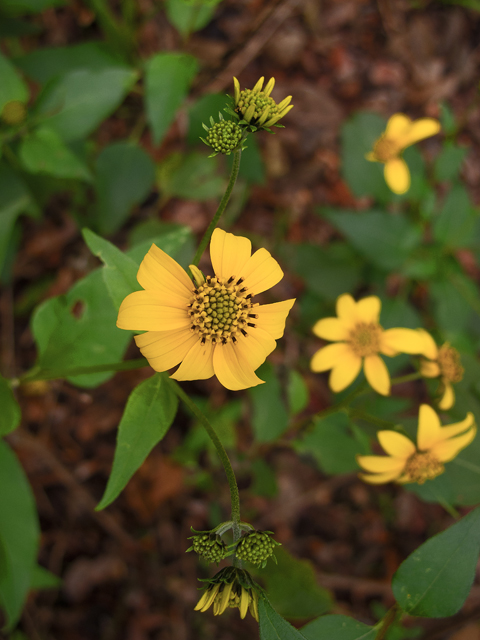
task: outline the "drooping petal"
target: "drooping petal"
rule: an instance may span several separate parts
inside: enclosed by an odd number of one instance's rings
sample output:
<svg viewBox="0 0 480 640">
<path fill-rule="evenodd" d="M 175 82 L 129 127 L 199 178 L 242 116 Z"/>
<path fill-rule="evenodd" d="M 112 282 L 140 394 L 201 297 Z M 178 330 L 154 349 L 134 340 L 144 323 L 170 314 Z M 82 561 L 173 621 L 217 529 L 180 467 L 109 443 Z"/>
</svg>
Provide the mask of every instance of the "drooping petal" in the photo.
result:
<svg viewBox="0 0 480 640">
<path fill-rule="evenodd" d="M 211 341 L 207 341 L 203 344 L 197 336 L 197 340 L 183 359 L 181 364 L 175 373 L 170 377 L 177 380 L 201 380 L 210 378 L 214 375 L 213 362 L 213 352 L 214 346 Z"/>
<path fill-rule="evenodd" d="M 145 289 L 153 289 L 164 295 L 173 294 L 187 300 L 192 296 L 194 285 L 182 267 L 172 258 L 153 243 L 151 247 L 145 256 L 140 265 L 137 275 L 137 279 L 140 285 Z"/>
<path fill-rule="evenodd" d="M 405 460 L 416 452 L 416 448 L 412 441 L 403 434 L 389 430 L 385 430 L 377 432 L 377 437 L 381 445 L 385 452 L 392 456 L 405 459 Z"/>
<path fill-rule="evenodd" d="M 356 304 L 356 313 L 359 321 L 367 323 L 378 323 L 380 314 L 381 307 L 381 303 L 380 299 L 376 296 L 369 296 L 362 299 Z"/>
<path fill-rule="evenodd" d="M 392 350 L 397 353 L 418 354 L 422 354 L 425 347 L 425 340 L 423 335 L 418 330 L 403 328 L 394 328 L 383 331 L 381 338 L 381 352 Z"/>
<path fill-rule="evenodd" d="M 371 484 L 381 484 L 389 482 L 395 480 L 399 476 L 399 472 L 397 470 L 388 472 L 375 474 L 367 474 L 359 473 L 358 476 L 361 480 Z"/>
<path fill-rule="evenodd" d="M 364 369 L 365 376 L 368 382 L 373 389 L 382 395 L 386 396 L 390 394 L 390 387 L 391 385 L 388 370 L 383 360 L 377 355 L 365 356 Z"/>
<path fill-rule="evenodd" d="M 357 455 L 357 461 L 360 466 L 367 471 L 377 473 L 381 473 L 393 471 L 401 471 L 405 465 L 405 459 L 396 457 L 387 456 L 365 455 Z"/>
<path fill-rule="evenodd" d="M 455 394 L 453 388 L 451 384 L 448 380 L 444 380 L 444 393 L 439 403 L 439 408 L 444 411 L 448 410 L 454 405 L 455 401 Z"/>
<path fill-rule="evenodd" d="M 418 449 L 422 451 L 430 450 L 434 445 L 443 440 L 440 420 L 433 408 L 423 403 L 420 407 L 419 412 L 417 440 Z"/>
<path fill-rule="evenodd" d="M 248 294 L 255 295 L 269 289 L 279 282 L 283 277 L 283 272 L 277 262 L 266 249 L 262 248 L 254 253 L 245 264 L 242 269 L 240 275 L 245 279 L 241 286 L 247 289 Z"/>
<path fill-rule="evenodd" d="M 463 434 L 454 438 L 440 442 L 431 449 L 431 453 L 435 458 L 441 462 L 449 462 L 457 456 L 459 452 L 468 446 L 474 439 L 477 431 L 476 426 L 473 426 L 470 430 Z"/>
<path fill-rule="evenodd" d="M 254 372 L 253 368 L 249 364 L 242 356 L 241 352 L 231 342 L 224 345 L 216 345 L 213 355 L 213 365 L 215 374 L 222 385 L 231 390 L 239 390 L 249 388 L 264 383 Z"/>
<path fill-rule="evenodd" d="M 290 310 L 296 300 L 294 299 L 284 301 L 270 304 L 262 305 L 253 308 L 251 312 L 259 316 L 252 321 L 260 328 L 268 332 L 274 340 L 281 338 L 284 332 L 286 319 Z"/>
<path fill-rule="evenodd" d="M 420 364 L 420 372 L 422 376 L 430 378 L 434 378 L 440 376 L 441 372 L 440 368 L 437 362 L 428 361 L 423 359 Z"/>
<path fill-rule="evenodd" d="M 442 440 L 445 440 L 460 434 L 462 433 L 473 425 L 475 421 L 473 414 L 470 412 L 468 412 L 466 417 L 463 421 L 442 427 L 441 432 Z"/>
<path fill-rule="evenodd" d="M 413 122 L 400 138 L 399 142 L 401 146 L 400 148 L 403 149 L 419 141 L 437 134 L 441 128 L 440 122 L 432 118 L 423 118 Z"/>
<path fill-rule="evenodd" d="M 168 306 L 168 302 L 156 291 L 149 290 L 143 291 L 144 290 L 131 293 L 124 299 L 120 307 L 117 320 L 117 326 L 122 329 L 142 331 L 165 331 L 179 329 L 183 327 L 189 327 L 191 323 L 186 306 L 182 308 L 174 306 Z"/>
<path fill-rule="evenodd" d="M 323 339 L 333 341 L 346 341 L 350 332 L 350 328 L 338 318 L 329 317 L 318 320 L 312 329 L 314 334 Z"/>
<path fill-rule="evenodd" d="M 210 253 L 212 265 L 215 273 L 220 280 L 227 280 L 232 276 L 238 279 L 242 275 L 242 269 L 249 259 L 251 255 L 251 243 L 249 239 L 226 232 L 220 229 L 216 228 L 212 235 L 210 247 Z"/>
<path fill-rule="evenodd" d="M 406 163 L 402 158 L 397 157 L 389 160 L 385 163 L 384 172 L 385 181 L 392 192 L 400 195 L 408 191 L 410 187 L 410 174 L 409 169 Z"/>
<path fill-rule="evenodd" d="M 347 359 L 354 354 L 349 344 L 343 342 L 328 345 L 317 351 L 312 358 L 311 363 L 311 369 L 315 372 L 322 372 L 331 369 L 344 359 Z"/>
<path fill-rule="evenodd" d="M 335 365 L 330 374 L 329 379 L 329 385 L 332 390 L 337 393 L 343 390 L 351 384 L 356 378 L 361 370 L 362 362 L 362 358 L 356 355 L 352 351 L 348 351 L 344 357 Z"/>
<path fill-rule="evenodd" d="M 386 126 L 385 135 L 388 139 L 396 142 L 399 138 L 403 138 L 406 133 L 411 127 L 412 121 L 409 117 L 404 114 L 400 113 L 396 113 L 390 117 L 388 121 Z"/>
<path fill-rule="evenodd" d="M 141 352 L 147 359 L 154 370 L 161 372 L 166 371 L 180 363 L 192 347 L 198 340 L 198 336 L 194 334 L 188 329 L 182 329 L 174 331 L 150 331 L 142 335 L 135 336 L 135 341 Z"/>
<path fill-rule="evenodd" d="M 356 310 L 356 304 L 353 298 L 350 294 L 343 294 L 337 298 L 336 305 L 336 309 L 337 315 L 339 319 L 345 322 L 351 327 L 355 325 L 357 321 Z"/>
</svg>

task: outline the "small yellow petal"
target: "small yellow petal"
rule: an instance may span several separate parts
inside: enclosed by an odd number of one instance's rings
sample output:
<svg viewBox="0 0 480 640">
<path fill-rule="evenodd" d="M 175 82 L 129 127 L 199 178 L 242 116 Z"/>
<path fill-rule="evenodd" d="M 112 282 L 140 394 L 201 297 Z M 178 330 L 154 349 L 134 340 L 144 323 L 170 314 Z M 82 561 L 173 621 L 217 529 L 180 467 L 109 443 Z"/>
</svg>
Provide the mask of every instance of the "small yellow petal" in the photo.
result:
<svg viewBox="0 0 480 640">
<path fill-rule="evenodd" d="M 191 322 L 187 312 L 186 306 L 182 308 L 168 305 L 168 299 L 163 301 L 161 296 L 151 290 L 146 291 L 137 291 L 130 294 L 124 299 L 120 307 L 117 320 L 117 326 L 122 329 L 141 331 L 163 331 L 179 329 L 190 326 Z"/>
<path fill-rule="evenodd" d="M 213 269 L 217 277 L 222 280 L 227 280 L 231 277 L 240 278 L 243 267 L 248 261 L 251 255 L 251 242 L 246 238 L 229 233 L 217 228 L 212 235 L 210 247 L 210 252 Z"/>
<path fill-rule="evenodd" d="M 145 256 L 140 265 L 137 277 L 139 284 L 145 289 L 153 289 L 157 291 L 162 295 L 171 294 L 187 299 L 191 297 L 194 286 L 186 272 L 176 261 L 163 251 L 153 244 Z"/>
<path fill-rule="evenodd" d="M 356 324 L 356 304 L 353 298 L 350 294 L 343 294 L 337 298 L 336 305 L 336 310 L 338 318 L 346 322 L 350 326 Z"/>
<path fill-rule="evenodd" d="M 265 87 L 264 92 L 264 93 L 267 97 L 270 96 L 275 84 L 275 79 L 272 77 L 269 81 Z"/>
<path fill-rule="evenodd" d="M 386 456 L 364 455 L 358 455 L 356 459 L 359 465 L 368 472 L 381 473 L 395 471 L 401 472 L 405 465 L 405 459 L 401 458 Z"/>
<path fill-rule="evenodd" d="M 412 120 L 406 115 L 401 113 L 398 113 L 391 116 L 388 121 L 385 132 L 385 136 L 390 140 L 395 141 L 404 136 L 410 128 L 412 124 Z"/>
<path fill-rule="evenodd" d="M 405 460 L 416 452 L 416 448 L 412 441 L 403 434 L 389 430 L 384 430 L 377 433 L 377 437 L 384 451 L 391 456 L 402 458 Z"/>
<path fill-rule="evenodd" d="M 440 442 L 431 449 L 431 453 L 435 458 L 441 462 L 448 462 L 455 458 L 461 450 L 465 448 L 474 440 L 477 430 L 475 425 L 470 430 L 463 434 L 454 438 Z"/>
<path fill-rule="evenodd" d="M 400 195 L 408 191 L 410 187 L 410 174 L 409 169 L 405 161 L 401 158 L 397 157 L 387 161 L 384 168 L 384 176 L 387 184 L 391 191 L 399 195 Z"/>
<path fill-rule="evenodd" d="M 370 296 L 360 300 L 356 305 L 356 311 L 357 317 L 361 322 L 370 323 L 378 323 L 380 314 L 381 307 L 381 303 L 380 299 L 376 296 Z"/>
<path fill-rule="evenodd" d="M 335 365 L 330 374 L 329 379 L 329 385 L 332 390 L 337 393 L 343 390 L 351 384 L 357 377 L 361 369 L 362 363 L 362 359 L 350 350 L 348 350 L 340 361 Z"/>
<path fill-rule="evenodd" d="M 377 355 L 365 356 L 364 369 L 365 376 L 371 387 L 380 394 L 386 396 L 390 394 L 390 378 L 387 367 L 382 359 Z"/>
<path fill-rule="evenodd" d="M 440 368 L 437 362 L 428 361 L 423 359 L 420 364 L 420 372 L 422 376 L 430 378 L 434 378 L 440 376 L 441 372 Z"/>
<path fill-rule="evenodd" d="M 417 329 L 417 332 L 420 334 L 424 341 L 423 350 L 419 352 L 427 358 L 431 360 L 436 360 L 438 356 L 438 348 L 433 338 L 428 332 L 423 329 Z"/>
<path fill-rule="evenodd" d="M 432 118 L 423 118 L 413 122 L 406 132 L 400 137 L 399 142 L 401 146 L 401 150 L 419 141 L 437 134 L 441 128 L 440 122 Z"/>
<path fill-rule="evenodd" d="M 239 606 L 241 620 L 242 619 L 244 619 L 247 613 L 250 599 L 248 592 L 246 591 L 244 587 L 243 586 L 241 590 L 240 603 L 240 608 Z"/>
<path fill-rule="evenodd" d="M 375 474 L 367 474 L 359 473 L 358 476 L 361 480 L 371 484 L 381 484 L 389 482 L 395 480 L 399 475 L 399 471 L 391 471 L 383 473 Z"/>
<path fill-rule="evenodd" d="M 442 441 L 458 435 L 462 433 L 473 425 L 475 421 L 473 414 L 474 413 L 468 412 L 466 417 L 463 421 L 442 427 L 441 429 Z"/>
<path fill-rule="evenodd" d="M 241 91 L 239 81 L 234 76 L 233 80 L 234 86 L 234 100 L 235 106 L 239 104 L 238 103 L 240 99 L 240 95 Z"/>
<path fill-rule="evenodd" d="M 148 361 L 151 367 L 158 372 L 166 371 L 180 363 L 198 339 L 189 329 L 182 329 L 175 331 L 163 331 L 165 332 L 152 331 L 136 336 L 135 341 L 141 352 Z"/>
<path fill-rule="evenodd" d="M 454 405 L 455 401 L 455 394 L 452 386 L 449 381 L 444 381 L 444 387 L 445 385 L 444 393 L 438 405 L 441 410 L 446 411 L 450 409 Z"/>
<path fill-rule="evenodd" d="M 214 375 L 213 362 L 213 352 L 214 346 L 211 341 L 207 341 L 203 344 L 197 335 L 197 340 L 183 359 L 181 364 L 175 373 L 169 377 L 178 380 L 198 380 L 209 379 Z"/>
<path fill-rule="evenodd" d="M 419 411 L 417 441 L 418 449 L 422 451 L 430 450 L 434 445 L 443 440 L 440 420 L 433 408 L 425 404 L 421 404 Z"/>
<path fill-rule="evenodd" d="M 252 90 L 252 92 L 257 93 L 261 91 L 263 86 L 264 81 L 264 77 L 262 76 L 257 82 Z"/>
<path fill-rule="evenodd" d="M 340 319 L 331 317 L 333 318 L 323 318 L 316 323 L 312 329 L 314 334 L 323 339 L 333 341 L 344 341 L 348 338 L 350 331 L 349 327 L 343 322 Z"/>
<path fill-rule="evenodd" d="M 276 285 L 283 277 L 283 272 L 277 262 L 266 249 L 261 248 L 252 255 L 242 268 L 241 275 L 244 278 L 243 287 L 246 288 L 248 294 L 256 295 Z"/>
<path fill-rule="evenodd" d="M 317 351 L 312 358 L 310 366 L 313 372 L 322 372 L 331 369 L 344 359 L 354 354 L 349 344 L 341 342 L 343 343 L 330 344 Z M 361 358 L 360 360 L 360 367 L 361 365 Z"/>
<path fill-rule="evenodd" d="M 381 351 L 384 352 L 384 349 L 388 350 L 392 350 L 398 353 L 417 354 L 421 354 L 425 347 L 425 339 L 422 333 L 417 330 L 402 328 L 392 328 L 383 332 L 381 338 Z"/>
<path fill-rule="evenodd" d="M 213 363 L 215 374 L 222 385 L 231 390 L 240 390 L 252 387 L 264 383 L 256 374 L 232 343 L 228 343 L 224 345 L 217 345 L 213 354 Z"/>
<path fill-rule="evenodd" d="M 287 316 L 295 301 L 295 299 L 288 300 L 276 303 L 261 305 L 252 309 L 257 318 L 252 320 L 256 325 L 270 334 L 275 340 L 281 338 L 283 335 Z"/>
</svg>

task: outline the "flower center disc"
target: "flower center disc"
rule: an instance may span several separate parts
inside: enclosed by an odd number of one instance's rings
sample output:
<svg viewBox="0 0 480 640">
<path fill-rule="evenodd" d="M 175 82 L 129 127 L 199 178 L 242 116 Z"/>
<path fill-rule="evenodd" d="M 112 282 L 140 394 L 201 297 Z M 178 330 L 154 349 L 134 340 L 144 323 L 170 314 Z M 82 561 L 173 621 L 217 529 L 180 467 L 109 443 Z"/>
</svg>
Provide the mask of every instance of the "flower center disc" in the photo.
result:
<svg viewBox="0 0 480 640">
<path fill-rule="evenodd" d="M 435 458 L 429 452 L 417 452 L 408 458 L 404 472 L 409 482 L 417 482 L 418 484 L 422 484 L 427 480 L 433 479 L 439 475 L 444 471 L 444 465 Z"/>
<path fill-rule="evenodd" d="M 398 153 L 398 149 L 396 144 L 391 140 L 390 140 L 383 135 L 376 141 L 373 152 L 374 154 L 380 162 L 387 162 L 392 159 L 396 157 Z"/>
<path fill-rule="evenodd" d="M 462 365 L 461 366 L 460 356 L 457 350 L 446 343 L 439 349 L 438 361 L 442 374 L 448 381 L 455 383 L 459 382 L 463 379 L 464 369 Z"/>
<path fill-rule="evenodd" d="M 268 118 L 272 117 L 278 114 L 279 111 L 276 102 L 270 96 L 266 96 L 263 91 L 255 92 L 249 89 L 241 90 L 239 101 L 236 110 L 244 115 L 251 104 L 255 104 L 255 110 L 252 118 L 252 122 L 259 119 L 266 108 L 269 108 Z"/>
<path fill-rule="evenodd" d="M 350 345 L 356 355 L 364 357 L 376 354 L 380 351 L 380 344 L 381 328 L 378 324 L 372 323 L 358 323 L 351 332 L 349 338 Z"/>
<path fill-rule="evenodd" d="M 216 277 L 207 276 L 205 283 L 196 289 L 190 306 L 191 330 L 199 334 L 203 342 L 210 340 L 214 343 L 218 342 L 225 344 L 230 341 L 236 342 L 238 332 L 247 337 L 247 327 L 256 327 L 252 320 L 258 316 L 251 313 L 252 306 L 252 294 L 246 295 L 246 288 L 242 287 L 243 277 L 236 280 L 233 276 L 226 282 L 222 282 Z"/>
</svg>

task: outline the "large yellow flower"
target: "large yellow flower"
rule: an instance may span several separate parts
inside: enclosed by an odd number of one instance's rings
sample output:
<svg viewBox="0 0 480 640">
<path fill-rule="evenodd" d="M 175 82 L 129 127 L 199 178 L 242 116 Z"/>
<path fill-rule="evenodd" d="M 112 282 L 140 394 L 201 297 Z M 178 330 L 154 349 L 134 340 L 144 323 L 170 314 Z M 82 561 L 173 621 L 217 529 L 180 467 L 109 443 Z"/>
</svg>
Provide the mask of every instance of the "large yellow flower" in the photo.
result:
<svg viewBox="0 0 480 640">
<path fill-rule="evenodd" d="M 371 484 L 380 484 L 392 481 L 399 483 L 415 482 L 422 484 L 429 479 L 433 479 L 444 472 L 444 463 L 451 461 L 458 453 L 472 442 L 476 434 L 476 427 L 473 414 L 469 412 L 464 420 L 458 423 L 442 427 L 438 416 L 430 406 L 425 404 L 420 406 L 417 439 L 417 448 L 409 438 L 395 431 L 381 431 L 377 434 L 380 444 L 389 456 L 361 455 L 357 456 L 358 463 L 369 474 L 359 474 L 360 478 Z"/>
<path fill-rule="evenodd" d="M 387 123 L 386 130 L 375 143 L 373 151 L 365 155 L 367 160 L 384 163 L 384 175 L 388 186 L 395 194 L 404 194 L 410 187 L 410 173 L 407 165 L 400 155 L 404 149 L 421 140 L 437 134 L 440 130 L 440 123 L 432 118 L 424 118 L 414 121 L 404 114 L 398 113 L 390 117 Z"/>
<path fill-rule="evenodd" d="M 463 379 L 464 369 L 462 365 L 458 351 L 447 342 L 438 348 L 433 339 L 427 332 L 425 332 L 427 340 L 431 341 L 430 353 L 424 353 L 430 360 L 422 360 L 420 366 L 420 372 L 423 376 L 431 378 L 441 377 L 441 389 L 443 393 L 438 405 L 441 410 L 448 410 L 453 406 L 455 401 L 455 393 L 451 383 L 458 383 Z"/>
<path fill-rule="evenodd" d="M 334 392 L 340 392 L 353 382 L 363 367 L 366 378 L 372 388 L 382 395 L 390 395 L 390 378 L 386 365 L 379 355 L 395 356 L 400 353 L 417 354 L 424 354 L 428 343 L 425 337 L 426 332 L 404 328 L 395 328 L 384 330 L 379 323 L 381 301 L 376 295 L 365 298 L 356 303 L 350 294 L 343 294 L 336 301 L 337 318 L 325 318 L 318 321 L 313 328 L 313 332 L 320 338 L 337 342 L 321 349 L 314 354 L 311 363 L 312 370 L 316 372 L 331 370 L 329 385 Z"/>
<path fill-rule="evenodd" d="M 254 373 L 276 346 L 276 339 L 282 337 L 287 316 L 295 300 L 262 305 L 253 302 L 254 296 L 272 287 L 282 279 L 283 273 L 275 259 L 263 247 L 251 255 L 251 241 L 217 229 L 212 234 L 210 253 L 215 276 L 204 279 L 196 268 L 199 279 L 196 286 L 181 266 L 158 247 L 153 244 L 140 266 L 136 279 L 144 290 L 127 295 L 120 308 L 117 321 L 118 328 L 148 332 L 135 337 L 136 343 L 155 371 L 165 371 L 181 363 L 179 369 L 170 377 L 180 380 L 207 379 L 215 375 L 226 388 L 233 390 L 245 389 L 264 382 Z"/>
</svg>

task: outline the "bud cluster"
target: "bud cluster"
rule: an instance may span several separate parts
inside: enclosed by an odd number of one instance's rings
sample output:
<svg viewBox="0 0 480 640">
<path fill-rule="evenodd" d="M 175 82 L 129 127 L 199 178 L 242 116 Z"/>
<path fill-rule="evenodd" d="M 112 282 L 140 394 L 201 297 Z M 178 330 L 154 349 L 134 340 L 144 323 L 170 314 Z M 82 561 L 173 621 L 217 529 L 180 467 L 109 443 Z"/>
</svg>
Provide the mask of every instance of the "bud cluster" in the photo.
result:
<svg viewBox="0 0 480 640">
<path fill-rule="evenodd" d="M 265 567 L 267 561 L 269 557 L 273 556 L 273 552 L 276 546 L 281 545 L 269 536 L 273 533 L 265 531 L 252 531 L 243 535 L 236 547 L 236 557 L 241 560 L 245 560 L 258 565 Z"/>
<path fill-rule="evenodd" d="M 218 564 L 221 560 L 225 558 L 228 552 L 226 545 L 219 535 L 218 535 L 214 531 L 210 532 L 196 532 L 196 534 L 190 538 L 192 541 L 192 546 L 186 551 L 195 551 L 196 553 L 210 562 L 215 562 Z"/>
</svg>

